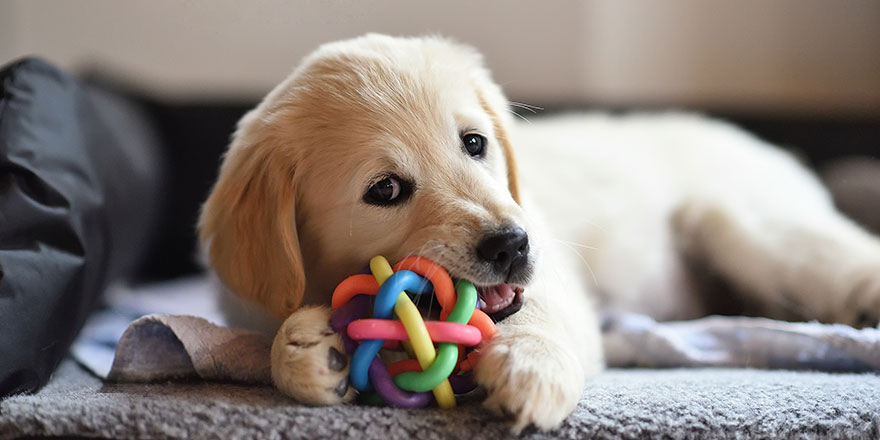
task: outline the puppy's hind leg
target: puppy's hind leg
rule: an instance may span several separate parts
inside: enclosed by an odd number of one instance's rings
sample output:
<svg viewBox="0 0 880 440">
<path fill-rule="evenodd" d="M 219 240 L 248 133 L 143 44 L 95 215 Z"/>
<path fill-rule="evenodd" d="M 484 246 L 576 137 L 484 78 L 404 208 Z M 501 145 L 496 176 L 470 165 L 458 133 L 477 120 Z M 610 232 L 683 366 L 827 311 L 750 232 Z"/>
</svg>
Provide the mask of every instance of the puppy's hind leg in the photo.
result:
<svg viewBox="0 0 880 440">
<path fill-rule="evenodd" d="M 800 320 L 804 319 L 843 323 L 859 327 L 876 326 L 880 315 L 880 242 L 834 209 L 830 199 L 815 179 L 804 170 L 795 170 L 791 185 L 767 186 L 764 191 L 741 191 L 742 186 L 724 196 L 712 197 L 692 197 L 683 203 L 674 216 L 673 225 L 680 244 L 686 254 L 704 261 L 719 274 L 732 283 L 736 290 L 749 305 L 756 306 L 761 314 L 778 319 Z"/>
<path fill-rule="evenodd" d="M 271 349 L 271 367 L 273 381 L 278 389 L 299 402 L 311 405 L 329 405 L 343 403 L 354 399 L 355 393 L 348 383 L 349 362 L 343 348 L 341 338 L 330 326 L 330 308 L 323 307 L 305 307 L 291 314 L 283 324 L 277 333 Z"/>
</svg>

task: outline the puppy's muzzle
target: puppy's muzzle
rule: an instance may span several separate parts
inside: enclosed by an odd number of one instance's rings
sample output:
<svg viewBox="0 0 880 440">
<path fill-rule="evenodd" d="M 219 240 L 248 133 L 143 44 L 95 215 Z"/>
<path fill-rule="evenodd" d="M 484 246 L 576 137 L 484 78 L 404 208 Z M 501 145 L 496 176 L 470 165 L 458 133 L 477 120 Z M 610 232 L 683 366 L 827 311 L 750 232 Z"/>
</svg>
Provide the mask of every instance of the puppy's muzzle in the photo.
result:
<svg viewBox="0 0 880 440">
<path fill-rule="evenodd" d="M 483 260 L 488 263 L 494 273 L 506 280 L 514 278 L 528 264 L 529 242 L 527 233 L 521 227 L 507 227 L 493 232 L 483 237 L 476 247 L 476 254 Z"/>
</svg>

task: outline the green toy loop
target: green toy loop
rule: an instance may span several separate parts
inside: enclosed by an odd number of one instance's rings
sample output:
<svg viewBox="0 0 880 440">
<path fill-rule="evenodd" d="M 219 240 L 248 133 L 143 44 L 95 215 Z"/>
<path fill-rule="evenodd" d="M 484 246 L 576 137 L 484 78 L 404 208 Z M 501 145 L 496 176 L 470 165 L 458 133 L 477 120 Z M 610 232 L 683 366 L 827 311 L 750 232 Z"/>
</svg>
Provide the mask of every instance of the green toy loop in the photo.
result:
<svg viewBox="0 0 880 440">
<path fill-rule="evenodd" d="M 404 372 L 396 376 L 393 380 L 397 386 L 407 391 L 418 392 L 430 391 L 450 376 L 455 366 L 459 353 L 457 345 L 452 343 L 439 343 L 436 359 L 429 368 L 421 372 L 415 371 Z M 477 291 L 473 284 L 467 281 L 461 280 L 456 282 L 457 301 L 446 321 L 465 324 L 469 321 L 475 309 L 477 301 Z"/>
</svg>

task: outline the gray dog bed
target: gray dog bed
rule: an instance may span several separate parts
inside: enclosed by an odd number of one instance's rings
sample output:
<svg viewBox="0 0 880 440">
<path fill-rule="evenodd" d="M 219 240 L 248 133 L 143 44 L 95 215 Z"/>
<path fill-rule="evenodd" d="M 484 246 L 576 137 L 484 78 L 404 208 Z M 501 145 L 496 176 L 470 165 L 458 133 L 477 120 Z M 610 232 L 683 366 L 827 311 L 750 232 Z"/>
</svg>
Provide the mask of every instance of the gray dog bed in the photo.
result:
<svg viewBox="0 0 880 440">
<path fill-rule="evenodd" d="M 37 435 L 130 438 L 351 438 L 370 439 L 416 438 L 505 438 L 510 435 L 505 422 L 485 413 L 478 404 L 480 395 L 471 396 L 452 412 L 434 409 L 414 410 L 350 406 L 315 408 L 299 406 L 269 387 L 213 383 L 105 384 L 72 362 L 66 361 L 46 388 L 34 395 L 15 396 L 0 402 L 0 439 Z M 559 429 L 547 432 L 523 431 L 522 438 L 700 438 L 878 438 L 880 434 L 880 377 L 874 374 L 839 374 L 738 369 L 610 369 L 587 384 L 579 406 Z"/>
</svg>

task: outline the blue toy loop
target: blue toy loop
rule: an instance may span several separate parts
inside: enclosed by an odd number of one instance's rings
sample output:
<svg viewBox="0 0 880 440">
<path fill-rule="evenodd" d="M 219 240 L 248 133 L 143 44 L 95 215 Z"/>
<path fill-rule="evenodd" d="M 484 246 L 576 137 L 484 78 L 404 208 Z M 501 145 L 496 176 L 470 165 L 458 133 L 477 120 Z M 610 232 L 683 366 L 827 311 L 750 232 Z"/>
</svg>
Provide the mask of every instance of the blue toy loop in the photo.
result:
<svg viewBox="0 0 880 440">
<path fill-rule="evenodd" d="M 430 281 L 411 271 L 401 270 L 391 275 L 381 286 L 376 296 L 373 311 L 373 318 L 382 319 L 391 319 L 393 308 L 401 291 L 406 291 L 416 294 L 424 294 L 432 291 Z M 350 376 L 352 386 L 361 391 L 371 391 L 372 387 L 369 380 L 369 368 L 370 364 L 385 343 L 384 339 L 369 339 L 361 342 L 355 351 L 351 361 Z"/>
</svg>

